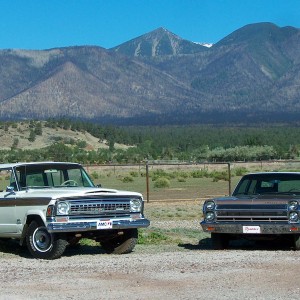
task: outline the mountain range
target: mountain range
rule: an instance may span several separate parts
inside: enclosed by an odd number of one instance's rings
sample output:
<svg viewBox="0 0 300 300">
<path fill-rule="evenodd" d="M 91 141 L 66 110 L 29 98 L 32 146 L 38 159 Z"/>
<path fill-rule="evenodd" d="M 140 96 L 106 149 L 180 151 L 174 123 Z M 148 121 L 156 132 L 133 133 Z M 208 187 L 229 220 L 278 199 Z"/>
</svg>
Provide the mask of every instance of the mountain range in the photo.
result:
<svg viewBox="0 0 300 300">
<path fill-rule="evenodd" d="M 246 123 L 267 122 L 287 122 L 298 121 L 300 110 L 300 30 L 293 27 L 279 27 L 271 23 L 258 23 L 247 25 L 235 31 L 210 47 L 183 39 L 164 28 L 160 28 L 110 49 L 106 49 L 98 46 L 80 46 L 42 50 L 0 49 L 0 120 L 44 119 L 67 117 L 109 124 L 182 124 L 240 122 Z"/>
</svg>

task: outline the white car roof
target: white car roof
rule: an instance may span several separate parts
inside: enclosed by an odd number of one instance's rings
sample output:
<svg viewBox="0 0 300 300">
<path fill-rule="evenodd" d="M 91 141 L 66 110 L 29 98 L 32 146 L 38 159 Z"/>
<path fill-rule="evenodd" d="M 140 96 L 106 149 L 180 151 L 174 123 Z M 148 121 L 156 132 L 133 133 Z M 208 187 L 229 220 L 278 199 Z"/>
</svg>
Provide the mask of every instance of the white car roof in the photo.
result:
<svg viewBox="0 0 300 300">
<path fill-rule="evenodd" d="M 0 164 L 0 169 L 7 169 L 16 167 L 20 166 L 33 165 L 49 165 L 47 164 L 55 165 L 55 164 L 59 165 L 63 164 L 68 165 L 81 165 L 77 163 L 67 162 L 57 162 L 47 161 L 45 162 L 20 162 L 16 163 Z"/>
</svg>

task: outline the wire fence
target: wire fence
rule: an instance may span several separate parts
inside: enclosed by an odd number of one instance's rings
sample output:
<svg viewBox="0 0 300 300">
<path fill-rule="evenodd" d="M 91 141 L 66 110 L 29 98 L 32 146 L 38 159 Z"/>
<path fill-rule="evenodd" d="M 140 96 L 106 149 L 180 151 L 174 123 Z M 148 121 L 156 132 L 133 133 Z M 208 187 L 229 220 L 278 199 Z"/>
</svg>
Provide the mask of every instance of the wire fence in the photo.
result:
<svg viewBox="0 0 300 300">
<path fill-rule="evenodd" d="M 241 162 L 207 163 L 178 163 L 170 162 L 158 163 L 148 162 L 140 164 L 122 165 L 115 164 L 97 165 L 85 165 L 86 169 L 93 179 L 95 183 L 108 188 L 136 191 L 142 193 L 147 203 L 158 201 L 201 201 L 208 198 L 220 196 L 230 195 L 243 174 L 267 171 L 300 171 L 300 161 L 289 161 L 279 160 L 277 161 Z"/>
</svg>

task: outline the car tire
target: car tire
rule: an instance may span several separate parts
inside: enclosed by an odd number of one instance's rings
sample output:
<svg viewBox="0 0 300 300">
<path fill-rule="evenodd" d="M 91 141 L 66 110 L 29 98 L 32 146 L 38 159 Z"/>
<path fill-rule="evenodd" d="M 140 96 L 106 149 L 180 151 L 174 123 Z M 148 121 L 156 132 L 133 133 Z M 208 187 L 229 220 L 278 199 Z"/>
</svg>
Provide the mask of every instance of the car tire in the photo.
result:
<svg viewBox="0 0 300 300">
<path fill-rule="evenodd" d="M 26 239 L 26 243 L 29 251 L 34 258 L 45 259 L 55 259 L 61 257 L 65 250 L 67 245 L 67 241 L 60 236 L 55 234 L 49 233 L 44 225 L 39 225 L 36 221 L 32 221 L 29 226 L 27 230 Z"/>
<path fill-rule="evenodd" d="M 229 243 L 229 239 L 228 235 L 220 233 L 211 233 L 212 248 L 215 250 L 223 250 L 228 248 Z"/>
<path fill-rule="evenodd" d="M 299 236 L 298 234 L 294 236 L 293 239 L 293 248 L 296 250 L 300 250 L 300 234 Z"/>
<path fill-rule="evenodd" d="M 74 247 L 78 246 L 81 239 L 81 237 L 73 237 L 73 238 L 68 240 L 68 247 Z"/>
<path fill-rule="evenodd" d="M 127 229 L 129 230 L 124 230 L 124 231 L 123 235 L 107 240 L 103 241 L 101 241 L 101 246 L 105 251 L 106 253 L 113 254 L 126 254 L 132 252 L 132 251 L 137 243 L 138 237 L 138 230 L 136 229 Z"/>
</svg>

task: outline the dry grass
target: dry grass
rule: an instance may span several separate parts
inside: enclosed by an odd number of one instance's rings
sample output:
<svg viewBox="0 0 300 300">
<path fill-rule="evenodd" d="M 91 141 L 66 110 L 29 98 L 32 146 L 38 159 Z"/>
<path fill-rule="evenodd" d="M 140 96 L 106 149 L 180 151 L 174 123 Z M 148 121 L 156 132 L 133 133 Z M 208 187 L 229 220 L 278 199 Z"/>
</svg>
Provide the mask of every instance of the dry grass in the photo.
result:
<svg viewBox="0 0 300 300">
<path fill-rule="evenodd" d="M 87 145 L 86 150 L 96 150 L 100 148 L 108 149 L 109 147 L 105 141 L 99 141 L 99 139 L 86 132 L 67 130 L 60 128 L 53 129 L 53 128 L 44 127 L 44 122 L 42 122 L 42 135 L 36 135 L 36 138 L 34 142 L 30 142 L 28 139 L 30 134 L 30 122 L 19 122 L 21 123 L 16 123 L 14 127 L 10 126 L 7 132 L 4 128 L 0 128 L 0 137 L 1 139 L 0 150 L 10 150 L 13 144 L 15 139 L 18 139 L 18 143 L 17 148 L 25 150 L 29 149 L 38 149 L 46 147 L 51 145 L 57 140 L 63 141 L 67 141 L 71 139 L 77 142 L 81 141 L 85 141 Z M 122 145 L 116 143 L 114 148 L 121 149 L 128 148 L 128 146 Z"/>
</svg>

